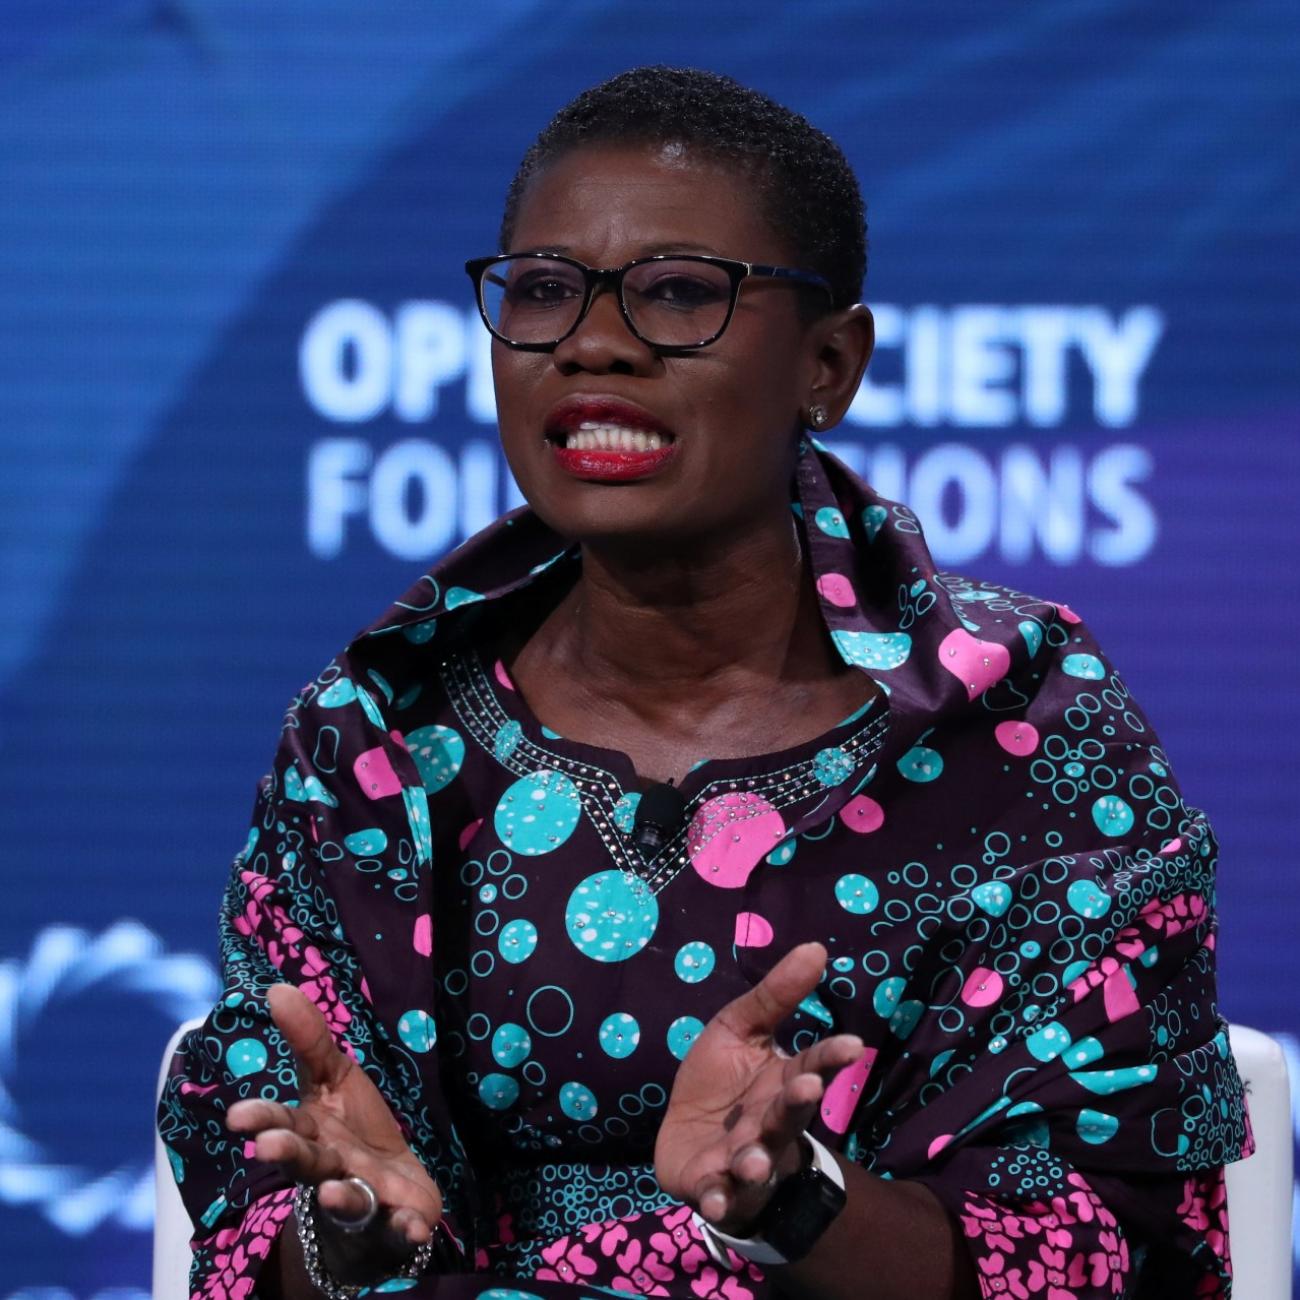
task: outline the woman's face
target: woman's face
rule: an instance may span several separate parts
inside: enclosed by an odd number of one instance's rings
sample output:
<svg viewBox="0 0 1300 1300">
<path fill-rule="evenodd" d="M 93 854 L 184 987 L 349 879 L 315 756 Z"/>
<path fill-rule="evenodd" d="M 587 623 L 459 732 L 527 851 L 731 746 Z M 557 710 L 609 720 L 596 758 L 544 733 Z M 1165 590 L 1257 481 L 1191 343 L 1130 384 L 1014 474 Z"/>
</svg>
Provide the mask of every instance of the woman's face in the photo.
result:
<svg viewBox="0 0 1300 1300">
<path fill-rule="evenodd" d="M 647 540 L 666 546 L 736 537 L 785 510 L 798 431 L 817 371 L 817 348 L 800 313 L 799 289 L 753 277 L 743 283 L 733 317 L 722 336 L 703 350 L 663 357 L 630 333 L 613 292 L 598 292 L 577 330 L 549 353 L 517 352 L 494 340 L 493 361 L 502 445 L 520 488 L 537 513 L 560 534 L 580 540 Z M 794 254 L 763 217 L 753 184 L 741 173 L 670 149 L 591 148 L 565 153 L 532 179 L 519 208 L 510 252 L 556 251 L 596 268 L 615 268 L 637 258 L 668 252 L 700 253 L 792 267 Z M 573 453 L 598 435 L 618 446 L 617 426 L 657 435 L 672 453 L 634 462 L 632 478 L 612 482 L 603 467 Z"/>
</svg>

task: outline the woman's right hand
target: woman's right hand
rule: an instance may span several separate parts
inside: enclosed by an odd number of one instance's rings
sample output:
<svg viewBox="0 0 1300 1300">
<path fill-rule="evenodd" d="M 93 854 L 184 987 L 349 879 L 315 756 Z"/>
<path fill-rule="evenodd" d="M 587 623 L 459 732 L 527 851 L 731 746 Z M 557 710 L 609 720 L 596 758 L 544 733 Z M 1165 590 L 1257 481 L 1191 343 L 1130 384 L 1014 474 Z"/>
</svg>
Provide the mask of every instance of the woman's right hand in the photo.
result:
<svg viewBox="0 0 1300 1300">
<path fill-rule="evenodd" d="M 359 1219 L 368 1207 L 364 1192 L 342 1179 L 361 1177 L 374 1189 L 381 1207 L 376 1226 L 360 1234 L 347 1234 L 330 1223 L 329 1214 L 317 1214 L 317 1233 L 326 1266 L 341 1281 L 366 1281 L 402 1266 L 415 1246 L 429 1239 L 442 1215 L 442 1194 L 406 1142 L 385 1099 L 357 1063 L 338 1049 L 318 1008 L 292 984 L 273 985 L 267 996 L 271 1016 L 296 1056 L 300 1097 L 297 1106 L 256 1099 L 238 1101 L 227 1113 L 227 1127 L 234 1132 L 253 1135 L 258 1159 L 279 1165 L 293 1181 L 316 1186 L 319 1206 L 343 1219 Z"/>
</svg>

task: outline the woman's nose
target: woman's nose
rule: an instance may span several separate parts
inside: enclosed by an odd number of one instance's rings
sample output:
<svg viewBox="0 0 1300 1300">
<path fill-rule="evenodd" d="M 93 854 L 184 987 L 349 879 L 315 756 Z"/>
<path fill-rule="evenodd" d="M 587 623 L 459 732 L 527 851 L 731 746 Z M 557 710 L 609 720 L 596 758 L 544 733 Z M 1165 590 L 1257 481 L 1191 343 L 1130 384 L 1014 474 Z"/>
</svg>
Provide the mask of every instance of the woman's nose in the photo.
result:
<svg viewBox="0 0 1300 1300">
<path fill-rule="evenodd" d="M 616 294 L 612 289 L 602 286 L 595 291 L 587 312 L 572 333 L 557 345 L 553 354 L 556 366 L 566 373 L 585 370 L 598 372 L 647 373 L 658 360 L 653 350 L 634 335 L 622 313 Z"/>
</svg>

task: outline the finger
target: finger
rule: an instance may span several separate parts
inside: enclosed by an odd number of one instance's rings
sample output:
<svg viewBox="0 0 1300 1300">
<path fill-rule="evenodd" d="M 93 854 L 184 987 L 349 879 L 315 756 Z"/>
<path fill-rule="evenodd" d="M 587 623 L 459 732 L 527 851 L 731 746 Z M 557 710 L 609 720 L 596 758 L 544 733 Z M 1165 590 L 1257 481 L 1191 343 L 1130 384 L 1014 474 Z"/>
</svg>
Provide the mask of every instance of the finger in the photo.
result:
<svg viewBox="0 0 1300 1300">
<path fill-rule="evenodd" d="M 731 1156 L 729 1171 L 740 1189 L 766 1184 L 774 1177 L 782 1177 L 794 1172 L 800 1164 L 799 1139 L 814 1115 L 824 1090 L 820 1076 L 803 1074 L 788 1082 L 766 1107 L 756 1139 L 738 1145 Z"/>
<path fill-rule="evenodd" d="M 318 1202 L 322 1209 L 339 1219 L 354 1223 L 361 1219 L 370 1209 L 370 1198 L 349 1178 L 332 1178 L 321 1181 L 316 1191 Z"/>
<path fill-rule="evenodd" d="M 317 1188 L 317 1199 L 323 1210 L 344 1220 L 358 1221 L 369 1210 L 370 1198 L 349 1179 L 362 1178 L 374 1190 L 380 1206 L 379 1217 L 370 1230 L 382 1236 L 384 1248 L 396 1257 L 409 1253 L 410 1248 L 426 1241 L 441 1218 L 442 1200 L 436 1185 L 428 1181 L 419 1182 L 403 1173 L 393 1171 L 387 1164 L 363 1158 L 348 1162 L 349 1178 L 324 1180 Z"/>
<path fill-rule="evenodd" d="M 778 1096 L 772 1099 L 764 1115 L 760 1133 L 760 1143 L 771 1155 L 779 1176 L 785 1176 L 797 1169 L 800 1163 L 799 1140 L 816 1114 L 818 1105 L 824 1095 L 825 1087 L 820 1075 L 802 1074 L 789 1082 Z"/>
<path fill-rule="evenodd" d="M 268 989 L 267 1000 L 272 1018 L 293 1051 L 298 1063 L 300 1095 L 318 1086 L 337 1084 L 350 1065 L 349 1059 L 340 1052 L 318 1007 L 292 984 L 280 983 Z"/>
<path fill-rule="evenodd" d="M 836 1073 L 843 1068 L 860 1060 L 865 1050 L 865 1044 L 858 1035 L 840 1034 L 822 1040 L 795 1056 L 788 1059 L 784 1068 L 784 1074 L 787 1081 L 801 1074 L 810 1073 L 819 1075 L 827 1085 Z"/>
<path fill-rule="evenodd" d="M 767 1037 L 780 1025 L 817 986 L 825 969 L 828 953 L 820 943 L 811 942 L 799 945 L 786 954 L 754 987 L 730 1003 L 718 1014 L 731 1032 L 742 1038 Z"/>
<path fill-rule="evenodd" d="M 721 1224 L 727 1217 L 731 1207 L 732 1197 L 728 1181 L 716 1177 L 707 1181 L 697 1192 L 696 1204 L 701 1217 L 714 1224 Z"/>
<path fill-rule="evenodd" d="M 296 1181 L 316 1185 L 327 1179 L 336 1179 L 349 1176 L 342 1157 L 335 1148 L 305 1139 L 293 1131 L 285 1129 L 269 1129 L 259 1133 L 256 1139 L 255 1152 L 259 1160 L 280 1165 Z"/>
<path fill-rule="evenodd" d="M 394 1211 L 389 1217 L 387 1227 L 392 1248 L 419 1246 L 432 1236 L 432 1228 L 423 1215 L 407 1206 Z"/>
<path fill-rule="evenodd" d="M 292 1107 L 262 1099 L 249 1099 L 233 1103 L 226 1117 L 226 1127 L 233 1132 L 256 1133 L 272 1128 L 287 1129 L 309 1139 L 315 1139 L 318 1135 L 317 1126 L 310 1113 L 298 1107 Z"/>
</svg>

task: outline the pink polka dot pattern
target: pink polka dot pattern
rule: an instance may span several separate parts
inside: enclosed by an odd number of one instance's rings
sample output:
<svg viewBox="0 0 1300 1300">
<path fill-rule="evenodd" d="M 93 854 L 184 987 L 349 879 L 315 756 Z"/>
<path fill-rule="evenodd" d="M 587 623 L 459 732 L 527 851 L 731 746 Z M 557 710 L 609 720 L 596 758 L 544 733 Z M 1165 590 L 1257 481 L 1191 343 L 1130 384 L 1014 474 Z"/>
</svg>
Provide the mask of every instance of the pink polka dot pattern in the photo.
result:
<svg viewBox="0 0 1300 1300">
<path fill-rule="evenodd" d="M 1003 977 L 991 968 L 975 967 L 968 977 L 960 993 L 961 1000 L 969 1006 L 979 1008 L 993 1004 L 1002 996 L 1004 985 Z"/>
<path fill-rule="evenodd" d="M 852 608 L 856 603 L 856 595 L 848 578 L 839 573 L 827 573 L 817 579 L 817 589 L 821 596 L 831 604 L 841 608 Z"/>
<path fill-rule="evenodd" d="M 353 765 L 353 773 L 363 793 L 373 801 L 401 793 L 401 783 L 385 750 L 381 746 L 364 751 L 358 755 Z"/>
<path fill-rule="evenodd" d="M 1039 741 L 1039 735 L 1035 726 L 1023 721 L 1004 721 L 996 726 L 994 733 L 996 741 L 1003 750 L 1014 756 L 1023 757 L 1033 753 L 1037 748 Z"/>
<path fill-rule="evenodd" d="M 823 1122 L 834 1132 L 842 1134 L 848 1130 L 850 1122 L 875 1061 L 878 1052 L 873 1048 L 867 1048 L 860 1059 L 841 1069 L 828 1085 L 821 1101 L 820 1114 Z"/>
<path fill-rule="evenodd" d="M 879 830 L 885 821 L 884 810 L 877 801 L 866 795 L 858 795 L 848 801 L 840 811 L 839 816 L 845 827 L 851 831 L 862 834 L 870 833 Z"/>
<path fill-rule="evenodd" d="M 416 952 L 424 956 L 430 956 L 432 952 L 432 916 L 428 912 L 416 918 L 413 933 L 413 946 Z"/>
<path fill-rule="evenodd" d="M 741 888 L 758 863 L 785 834 L 786 827 L 780 815 L 767 800 L 753 793 L 737 792 L 718 796 L 707 801 L 699 808 L 688 829 L 687 848 L 692 867 L 705 881 L 721 888 Z"/>
<path fill-rule="evenodd" d="M 774 931 L 770 921 L 755 912 L 741 912 L 736 916 L 735 933 L 735 942 L 738 947 L 765 947 L 772 943 L 774 936 Z"/>
</svg>

